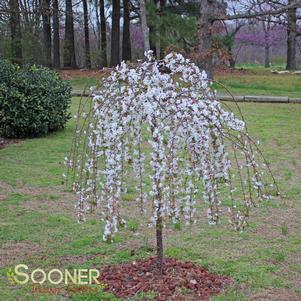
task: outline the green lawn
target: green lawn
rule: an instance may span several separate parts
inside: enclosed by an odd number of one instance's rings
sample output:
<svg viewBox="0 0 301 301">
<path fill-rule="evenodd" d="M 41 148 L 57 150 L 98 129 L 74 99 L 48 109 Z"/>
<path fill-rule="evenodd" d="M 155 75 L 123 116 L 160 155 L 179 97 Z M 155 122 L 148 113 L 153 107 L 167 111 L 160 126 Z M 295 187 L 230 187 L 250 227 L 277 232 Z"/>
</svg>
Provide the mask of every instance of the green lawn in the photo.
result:
<svg viewBox="0 0 301 301">
<path fill-rule="evenodd" d="M 244 66 L 244 68 L 248 72 L 228 74 L 215 74 L 215 80 L 226 86 L 234 95 L 261 95 L 284 96 L 295 98 L 301 98 L 301 75 L 286 74 L 282 75 L 274 74 L 263 68 L 256 67 L 251 68 Z M 70 80 L 70 82 L 75 90 L 82 90 L 90 86 L 96 85 L 96 78 L 76 77 Z M 221 92 L 227 93 L 223 88 L 216 84 L 214 84 L 214 88 Z"/>
<path fill-rule="evenodd" d="M 71 120 L 66 129 L 42 138 L 25 140 L 0 150 L 0 200 L 1 204 L 0 219 L 0 284 L 1 300 L 118 300 L 109 294 L 102 294 L 86 296 L 74 295 L 55 296 L 42 294 L 31 295 L 32 285 L 14 285 L 7 282 L 6 272 L 16 264 L 25 263 L 32 269 L 38 267 L 47 270 L 54 268 L 98 268 L 105 264 L 137 260 L 155 254 L 153 231 L 145 228 L 140 224 L 143 220 L 131 212 L 131 193 L 124 196 L 123 206 L 129 221 L 129 227 L 118 234 L 115 243 L 109 244 L 102 242 L 101 235 L 103 225 L 99 218 L 94 216 L 83 224 L 77 224 L 74 206 L 75 198 L 61 183 L 62 168 L 61 163 L 69 148 L 75 123 Z M 202 223 L 200 227 L 193 226 L 180 230 L 166 229 L 165 254 L 183 260 L 189 260 L 206 267 L 211 271 L 230 276 L 236 280 L 236 285 L 220 296 L 213 298 L 215 301 L 228 300 L 301 300 L 301 183 L 301 105 L 283 104 L 249 104 L 241 104 L 242 110 L 249 124 L 251 134 L 259 139 L 282 190 L 286 196 L 283 200 L 268 203 L 253 211 L 250 227 L 243 233 L 235 233 L 226 225 L 212 226 Z M 74 113 L 79 99 L 74 97 L 72 110 Z M 141 296 L 131 300 L 152 300 Z"/>
<path fill-rule="evenodd" d="M 282 96 L 286 96 L 294 98 L 301 98 L 301 75 L 285 74 L 282 75 L 269 73 L 271 71 L 261 70 L 258 69 L 249 74 L 236 74 L 220 75 L 216 75 L 215 80 L 226 86 L 233 94 L 238 95 L 263 95 Z M 223 92 L 223 89 L 216 85 L 215 84 L 215 88 L 219 91 Z"/>
</svg>

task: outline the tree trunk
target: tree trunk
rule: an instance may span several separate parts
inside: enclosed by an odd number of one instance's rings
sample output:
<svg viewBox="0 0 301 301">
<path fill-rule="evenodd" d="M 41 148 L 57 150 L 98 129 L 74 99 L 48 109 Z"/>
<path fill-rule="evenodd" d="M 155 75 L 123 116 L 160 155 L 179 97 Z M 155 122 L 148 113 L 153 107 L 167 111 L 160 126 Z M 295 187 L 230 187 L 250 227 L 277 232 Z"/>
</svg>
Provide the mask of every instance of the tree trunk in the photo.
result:
<svg viewBox="0 0 301 301">
<path fill-rule="evenodd" d="M 265 48 L 265 68 L 270 68 L 270 46 L 266 45 Z"/>
<path fill-rule="evenodd" d="M 85 45 L 85 67 L 89 69 L 91 68 L 91 62 L 90 51 L 89 32 L 89 28 L 88 11 L 87 0 L 83 0 L 83 4 L 84 20 L 84 27 Z"/>
<path fill-rule="evenodd" d="M 156 39 L 155 41 L 156 57 L 159 61 L 161 57 L 161 42 L 160 25 L 160 0 L 157 0 L 156 5 L 156 11 L 158 18 L 158 19 L 156 27 Z"/>
<path fill-rule="evenodd" d="M 58 4 L 58 0 L 53 0 L 53 44 L 53 67 L 59 69 L 60 67 L 60 44 L 59 27 L 59 23 Z"/>
<path fill-rule="evenodd" d="M 122 60 L 127 61 L 131 60 L 131 47 L 130 28 L 130 6 L 129 8 L 130 3 L 129 0 L 123 0 L 123 31 L 122 50 Z"/>
<path fill-rule="evenodd" d="M 50 0 L 42 0 L 42 14 L 43 34 L 43 42 L 45 58 L 45 66 L 50 67 L 52 67 L 52 58 L 51 49 L 52 45 L 51 36 L 51 30 L 50 11 Z"/>
<path fill-rule="evenodd" d="M 11 40 L 11 44 L 12 62 L 22 65 L 23 61 L 22 46 L 22 38 L 20 20 L 20 13 L 19 4 L 18 0 L 11 0 L 9 1 L 10 15 L 10 22 Z"/>
<path fill-rule="evenodd" d="M 158 217 L 156 224 L 156 234 L 157 252 L 157 267 L 161 274 L 163 273 L 163 229 L 162 218 L 160 217 Z"/>
<path fill-rule="evenodd" d="M 72 0 L 66 0 L 66 12 L 65 29 L 65 33 L 64 54 L 64 67 L 73 68 L 77 68 L 75 53 L 74 36 L 74 28 L 72 4 Z"/>
<path fill-rule="evenodd" d="M 112 21 L 111 42 L 111 59 L 110 64 L 111 66 L 115 66 L 119 64 L 120 62 L 120 0 L 113 0 L 112 3 Z"/>
<path fill-rule="evenodd" d="M 104 0 L 100 0 L 100 13 L 101 31 L 101 48 L 102 66 L 105 67 L 106 67 L 108 63 L 107 60 L 107 47 L 106 28 L 106 24 L 105 13 L 104 4 Z"/>
<path fill-rule="evenodd" d="M 140 10 L 141 30 L 142 29 L 144 41 L 144 50 L 145 52 L 150 50 L 149 30 L 149 28 L 147 24 L 146 11 L 146 9 L 145 0 L 139 0 Z"/>
<path fill-rule="evenodd" d="M 208 78 L 213 79 L 213 64 L 212 41 L 212 27 L 213 23 L 212 18 L 214 15 L 214 4 L 209 0 L 202 0 L 200 3 L 200 14 L 198 22 L 198 36 L 199 40 L 198 49 L 199 55 L 198 64 L 201 68 L 207 72 Z"/>
<path fill-rule="evenodd" d="M 99 52 L 100 54 L 101 48 L 101 36 L 100 19 L 99 12 L 100 8 L 99 5 L 98 0 L 96 0 L 94 1 L 95 13 L 96 20 L 97 34 L 97 49 Z"/>
<path fill-rule="evenodd" d="M 288 10 L 287 15 L 288 24 L 287 31 L 287 64 L 286 69 L 289 70 L 296 70 L 296 41 L 297 21 L 297 17 L 296 13 L 298 9 L 294 8 Z M 294 4 L 296 0 L 290 0 L 288 4 Z"/>
</svg>

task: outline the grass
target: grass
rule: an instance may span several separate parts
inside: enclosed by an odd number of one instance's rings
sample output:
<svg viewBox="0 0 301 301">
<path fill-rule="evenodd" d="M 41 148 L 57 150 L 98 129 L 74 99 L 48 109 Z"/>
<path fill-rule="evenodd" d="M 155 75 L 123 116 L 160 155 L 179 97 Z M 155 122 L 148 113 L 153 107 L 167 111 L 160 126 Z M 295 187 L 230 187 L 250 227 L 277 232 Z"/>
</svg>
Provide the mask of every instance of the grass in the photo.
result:
<svg viewBox="0 0 301 301">
<path fill-rule="evenodd" d="M 132 216 L 130 210 L 131 192 L 124 196 L 123 206 L 128 209 L 129 228 L 118 233 L 115 244 L 102 243 L 101 235 L 102 223 L 98 217 L 93 217 L 83 224 L 77 224 L 74 206 L 75 196 L 61 185 L 62 161 L 69 148 L 75 123 L 70 121 L 66 129 L 42 138 L 25 140 L 17 144 L 10 145 L 0 151 L 0 243 L 1 247 L 0 288 L 2 300 L 61 300 L 66 293 L 56 296 L 38 293 L 32 294 L 32 285 L 14 285 L 9 283 L 6 276 L 8 269 L 20 263 L 28 265 L 31 270 L 39 267 L 48 271 L 53 268 L 98 268 L 102 265 L 136 260 L 155 254 L 153 232 L 141 226 L 142 219 L 138 216 Z M 253 212 L 250 227 L 243 233 L 235 233 L 226 225 L 215 227 L 203 224 L 199 227 L 178 227 L 166 230 L 165 254 L 183 260 L 189 260 L 208 268 L 210 271 L 233 277 L 237 284 L 222 295 L 213 298 L 214 301 L 267 299 L 272 300 L 298 300 L 301 296 L 301 235 L 300 217 L 301 213 L 301 186 L 299 181 L 301 174 L 301 105 L 277 104 L 253 104 L 249 103 L 240 105 L 248 123 L 251 134 L 259 139 L 282 190 L 286 196 L 282 201 L 267 203 Z M 69 294 L 68 299 L 75 300 L 118 300 L 112 295 L 101 291 L 96 293 L 82 294 Z M 137 296 L 131 300 L 153 300 L 153 291 Z M 79 99 L 74 97 L 72 111 L 74 112 Z"/>
<path fill-rule="evenodd" d="M 247 70 L 247 72 L 223 74 L 216 73 L 215 80 L 227 86 L 234 95 L 261 95 L 282 96 L 286 96 L 294 98 L 301 98 L 301 75 L 285 74 L 284 75 L 272 74 L 269 69 L 265 69 L 257 66 L 242 65 L 243 69 Z M 86 87 L 96 85 L 96 78 L 79 77 L 75 77 L 69 81 L 75 90 L 82 90 Z M 214 88 L 221 92 L 227 93 L 223 88 L 215 84 Z"/>
<path fill-rule="evenodd" d="M 285 74 L 283 75 L 273 74 L 264 70 L 258 70 L 258 69 L 252 73 L 233 74 L 221 75 L 216 75 L 216 80 L 226 86 L 233 94 L 238 95 L 261 95 L 282 96 L 286 96 L 294 98 L 301 98 L 301 75 Z M 218 87 L 218 85 L 215 85 L 215 88 L 219 91 L 223 92 L 223 89 Z"/>
</svg>

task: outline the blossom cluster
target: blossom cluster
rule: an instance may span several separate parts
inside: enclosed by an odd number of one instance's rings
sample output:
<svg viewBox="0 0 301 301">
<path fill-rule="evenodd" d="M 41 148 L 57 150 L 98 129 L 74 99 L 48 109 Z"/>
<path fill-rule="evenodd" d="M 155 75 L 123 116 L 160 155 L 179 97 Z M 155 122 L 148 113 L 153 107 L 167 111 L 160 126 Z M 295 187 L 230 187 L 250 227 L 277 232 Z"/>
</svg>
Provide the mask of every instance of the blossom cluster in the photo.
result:
<svg viewBox="0 0 301 301">
<path fill-rule="evenodd" d="M 120 201 L 129 184 L 129 174 L 134 173 L 137 201 L 132 203 L 139 205 L 143 213 L 150 211 L 149 225 L 163 225 L 169 220 L 175 224 L 182 220 L 188 224 L 195 223 L 199 217 L 196 209 L 201 207 L 203 203 L 208 205 L 207 215 L 210 225 L 219 223 L 224 201 L 229 208 L 229 220 L 238 231 L 246 226 L 250 206 L 256 206 L 260 200 L 269 197 L 269 191 L 264 182 L 264 175 L 255 159 L 258 155 L 258 147 L 249 136 L 243 118 L 237 118 L 231 110 L 226 110 L 216 98 L 204 71 L 180 54 L 170 53 L 161 61 L 156 61 L 151 52 L 147 52 L 146 61 L 133 66 L 122 63 L 103 81 L 100 88 L 92 90 L 92 101 L 80 104 L 77 118 L 78 122 L 70 158 L 66 159 L 66 166 L 73 170 L 73 188 L 79 195 L 77 207 L 79 221 L 84 221 L 87 213 L 99 208 L 104 217 L 106 224 L 103 236 L 103 240 L 112 241 L 115 232 L 125 223 L 120 214 Z M 151 184 L 145 185 L 150 176 Z"/>
</svg>

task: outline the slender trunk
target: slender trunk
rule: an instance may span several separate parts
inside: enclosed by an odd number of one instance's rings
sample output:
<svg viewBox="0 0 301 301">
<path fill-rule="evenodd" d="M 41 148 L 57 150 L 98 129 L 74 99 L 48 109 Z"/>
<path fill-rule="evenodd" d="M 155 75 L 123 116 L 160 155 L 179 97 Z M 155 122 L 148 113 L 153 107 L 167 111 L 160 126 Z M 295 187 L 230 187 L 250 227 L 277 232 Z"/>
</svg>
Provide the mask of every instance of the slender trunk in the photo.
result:
<svg viewBox="0 0 301 301">
<path fill-rule="evenodd" d="M 75 53 L 74 36 L 74 28 L 73 15 L 72 4 L 72 0 L 66 0 L 66 13 L 65 28 L 65 32 L 64 53 L 64 66 L 66 67 L 77 68 Z"/>
<path fill-rule="evenodd" d="M 88 9 L 87 0 L 83 0 L 83 4 L 84 20 L 84 27 L 85 45 L 85 67 L 89 69 L 91 68 L 91 62 L 90 51 L 89 32 L 89 26 L 88 13 Z"/>
<path fill-rule="evenodd" d="M 52 67 L 51 49 L 52 45 L 51 36 L 51 30 L 50 11 L 50 0 L 42 0 L 42 8 L 41 10 L 42 14 L 43 34 L 43 42 L 45 58 L 45 65 L 48 67 Z"/>
<path fill-rule="evenodd" d="M 112 9 L 112 21 L 111 42 L 111 59 L 110 64 L 111 66 L 115 66 L 119 64 L 120 62 L 120 0 L 113 0 L 112 3 L 113 8 Z"/>
<path fill-rule="evenodd" d="M 10 15 L 10 21 L 11 41 L 11 45 L 12 61 L 17 64 L 22 65 L 23 61 L 22 46 L 22 38 L 20 20 L 20 13 L 19 4 L 18 0 L 11 0 L 9 1 Z"/>
<path fill-rule="evenodd" d="M 200 4 L 201 8 L 200 14 L 198 22 L 198 34 L 199 42 L 198 47 L 199 57 L 198 64 L 201 68 L 207 72 L 208 78 L 213 79 L 213 64 L 212 41 L 212 29 L 213 23 L 211 18 L 214 14 L 214 7 L 212 2 L 208 0 L 202 0 Z"/>
<path fill-rule="evenodd" d="M 270 68 L 270 47 L 271 46 L 267 45 L 265 47 L 265 68 Z"/>
<path fill-rule="evenodd" d="M 287 31 L 287 64 L 286 69 L 289 70 L 296 70 L 296 41 L 297 21 L 297 13 L 296 15 L 297 9 L 295 8 L 293 9 L 289 9 L 287 13 L 288 24 Z M 296 0 L 290 0 L 288 4 L 294 4 Z"/>
<path fill-rule="evenodd" d="M 163 273 L 163 231 L 162 218 L 160 217 L 158 217 L 156 224 L 156 234 L 157 252 L 157 267 L 161 274 Z"/>
<path fill-rule="evenodd" d="M 140 12 L 141 28 L 143 33 L 144 43 L 144 50 L 145 52 L 150 50 L 149 30 L 149 28 L 147 24 L 146 11 L 146 9 L 145 0 L 139 0 L 140 8 Z"/>
<path fill-rule="evenodd" d="M 123 0 L 123 31 L 122 50 L 122 60 L 127 61 L 131 60 L 131 47 L 130 28 L 130 6 L 129 8 L 130 3 L 129 0 Z"/>
<path fill-rule="evenodd" d="M 100 13 L 101 31 L 101 48 L 102 66 L 105 67 L 106 67 L 108 63 L 107 60 L 107 47 L 106 28 L 106 24 L 105 13 L 104 4 L 104 0 L 100 0 Z"/>
<path fill-rule="evenodd" d="M 60 68 L 60 45 L 59 26 L 59 21 L 58 4 L 58 0 L 53 0 L 53 44 L 53 67 L 56 68 Z"/>
</svg>

